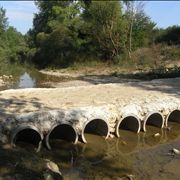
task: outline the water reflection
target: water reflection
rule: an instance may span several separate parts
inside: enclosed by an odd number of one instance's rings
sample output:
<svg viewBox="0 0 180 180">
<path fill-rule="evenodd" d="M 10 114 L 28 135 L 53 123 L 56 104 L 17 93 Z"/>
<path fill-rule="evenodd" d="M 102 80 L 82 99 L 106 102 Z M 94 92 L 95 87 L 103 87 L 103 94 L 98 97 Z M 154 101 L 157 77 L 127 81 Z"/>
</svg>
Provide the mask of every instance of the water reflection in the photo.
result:
<svg viewBox="0 0 180 180">
<path fill-rule="evenodd" d="M 94 135 L 89 135 L 91 134 L 86 135 L 88 139 L 88 143 L 84 145 L 80 143 L 72 152 L 74 153 L 69 153 L 69 164 L 74 165 L 69 168 L 69 171 L 71 168 L 70 175 L 67 167 L 65 173 L 69 178 L 72 173 L 72 168 L 79 169 L 81 175 L 88 174 L 92 177 L 94 175 L 101 174 L 102 177 L 110 177 L 110 176 L 114 177 L 119 176 L 128 173 L 132 173 L 133 167 L 132 169 L 133 164 L 130 157 L 133 152 L 141 150 L 141 149 L 150 147 L 169 142 L 173 140 L 179 136 L 180 124 L 175 123 L 171 123 L 172 129 L 170 132 L 165 129 L 161 129 L 152 126 L 148 127 L 149 131 L 145 133 L 142 132 L 139 134 L 127 131 L 121 131 L 121 137 L 119 138 L 110 139 L 106 141 L 101 137 Z M 159 132 L 159 136 L 155 136 L 153 135 Z M 79 179 L 79 173 L 76 173 L 76 177 L 77 175 Z M 73 160 L 70 164 L 70 159 Z M 118 171 L 118 175 L 117 174 Z"/>
<path fill-rule="evenodd" d="M 33 78 L 29 73 L 25 72 L 21 75 L 20 75 L 14 83 L 14 84 L 11 85 L 10 88 L 18 89 L 21 88 L 19 89 L 26 88 L 32 88 L 36 87 L 37 83 L 37 82 L 36 78 Z"/>
<path fill-rule="evenodd" d="M 120 137 L 121 138 L 117 139 L 117 151 L 123 153 L 129 153 L 136 149 L 137 146 L 140 142 L 140 135 L 136 133 L 131 131 L 123 130 L 121 128 L 120 133 Z"/>
<path fill-rule="evenodd" d="M 36 80 L 31 77 L 30 74 L 29 75 L 26 71 L 24 74 L 20 76 L 19 81 L 17 85 L 17 87 L 22 88 L 31 88 L 36 87 Z"/>
<path fill-rule="evenodd" d="M 53 83 L 65 82 L 66 81 L 73 80 L 74 78 L 69 77 L 65 76 L 61 76 L 59 77 L 43 74 L 37 71 L 27 71 L 20 75 L 15 78 L 14 82 L 8 86 L 2 88 L 2 90 L 11 88 L 9 89 L 29 88 L 48 88 L 52 87 Z"/>
<path fill-rule="evenodd" d="M 58 164 L 66 180 L 67 179 L 101 179 L 105 178 L 108 179 L 118 178 L 126 174 L 135 174 L 137 169 L 133 165 L 139 162 L 138 157 L 144 158 L 145 154 L 140 156 L 142 149 L 147 149 L 153 146 L 169 142 L 179 137 L 180 128 L 180 124 L 173 122 L 168 125 L 172 127 L 170 131 L 151 126 L 146 133 L 142 132 L 138 134 L 125 130 L 121 130 L 121 134 L 120 138 L 109 139 L 105 141 L 104 138 L 99 136 L 90 134 L 86 134 L 88 141 L 87 145 L 79 142 L 77 145 L 70 143 L 63 140 L 54 140 L 51 142 L 53 145 L 52 151 L 49 151 L 43 146 L 42 150 L 38 153 L 34 153 L 34 148 L 31 146 L 25 149 L 22 147 L 17 148 L 15 151 L 22 155 L 23 160 L 22 162 L 25 167 L 41 174 L 43 173 L 44 163 L 43 159 L 49 159 L 54 162 Z M 138 164 L 139 168 L 147 169 L 150 168 L 148 162 L 146 165 L 142 164 Z M 38 163 L 38 169 L 34 168 L 34 158 Z M 13 158 L 14 164 L 19 161 L 18 156 Z M 160 135 L 155 138 L 154 134 L 159 133 Z M 160 156 L 155 154 L 154 156 Z M 16 168 L 15 166 L 12 168 Z M 8 157 L 10 156 L 6 155 Z"/>
<path fill-rule="evenodd" d="M 145 133 L 142 132 L 138 134 L 124 130 L 123 132 L 121 129 L 121 137 L 119 138 L 110 139 L 106 141 L 101 137 L 96 135 L 86 134 L 86 136 L 88 139 L 88 144 L 79 144 L 72 149 L 71 148 L 68 152 L 67 145 L 65 149 L 63 144 L 61 144 L 61 148 L 58 149 L 55 160 L 59 157 L 59 161 L 62 162 L 61 152 L 66 153 L 68 157 L 66 162 L 64 161 L 65 168 L 64 169 L 64 173 L 66 177 L 75 177 L 79 179 L 84 178 L 86 179 L 91 178 L 100 178 L 104 177 L 108 178 L 113 177 L 119 177 L 125 174 L 133 174 L 133 161 L 131 157 L 132 153 L 140 151 L 142 149 L 151 147 L 160 144 L 169 142 L 178 137 L 179 137 L 180 125 L 176 123 L 172 124 L 172 131 L 168 131 L 164 129 L 165 130 L 153 126 L 149 127 L 149 131 Z M 160 135 L 155 138 L 154 134 L 159 133 Z"/>
</svg>

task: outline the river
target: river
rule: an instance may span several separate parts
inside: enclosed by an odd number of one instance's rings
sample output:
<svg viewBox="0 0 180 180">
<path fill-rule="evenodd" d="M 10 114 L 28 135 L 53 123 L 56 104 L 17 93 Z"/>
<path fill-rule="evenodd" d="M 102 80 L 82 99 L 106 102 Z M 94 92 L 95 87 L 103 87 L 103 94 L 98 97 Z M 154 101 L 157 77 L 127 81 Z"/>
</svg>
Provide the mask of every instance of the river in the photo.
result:
<svg viewBox="0 0 180 180">
<path fill-rule="evenodd" d="M 39 153 L 35 153 L 34 146 L 21 142 L 17 147 L 12 149 L 8 146 L 1 146 L 0 151 L 0 179 L 44 179 L 44 174 L 46 173 L 45 164 L 45 159 L 48 159 L 56 163 L 59 167 L 65 179 L 70 180 L 78 179 L 77 180 L 91 179 L 94 180 L 127 179 L 131 177 L 135 179 L 140 179 L 145 180 L 151 179 L 155 180 L 160 179 L 179 179 L 180 175 L 179 167 L 180 163 L 180 156 L 176 155 L 172 156 L 168 154 L 174 147 L 180 150 L 180 124 L 172 122 L 168 125 L 172 128 L 170 131 L 151 126 L 148 127 L 147 133 L 141 132 L 138 134 L 124 130 L 120 130 L 120 138 L 114 138 L 107 140 L 97 135 L 91 134 L 85 134 L 88 142 L 86 145 L 80 142 L 76 145 L 71 144 L 62 140 L 57 140 L 52 142 L 52 150 L 48 151 L 44 145 Z M 24 88 L 47 87 L 52 87 L 45 82 L 62 82 L 70 80 L 66 77 L 60 78 L 44 75 L 37 72 L 30 73 L 24 72 L 10 85 L 5 89 L 14 88 Z M 160 136 L 156 137 L 153 134 L 160 133 Z"/>
</svg>

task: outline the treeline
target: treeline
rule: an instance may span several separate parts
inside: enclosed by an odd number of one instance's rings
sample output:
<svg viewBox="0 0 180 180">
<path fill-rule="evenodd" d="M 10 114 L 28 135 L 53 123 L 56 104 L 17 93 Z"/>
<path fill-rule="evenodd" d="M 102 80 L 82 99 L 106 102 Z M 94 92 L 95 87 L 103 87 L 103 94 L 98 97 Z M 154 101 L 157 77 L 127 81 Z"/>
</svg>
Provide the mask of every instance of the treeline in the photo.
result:
<svg viewBox="0 0 180 180">
<path fill-rule="evenodd" d="M 28 49 L 27 46 L 26 42 L 22 34 L 20 33 L 14 28 L 8 25 L 8 20 L 5 13 L 6 11 L 1 6 L 0 11 L 0 75 L 2 75 L 5 71 L 5 73 L 11 69 L 9 68 L 13 68 L 12 65 L 13 64 L 22 63 L 25 61 L 27 49 Z"/>
<path fill-rule="evenodd" d="M 132 55 L 135 50 L 142 47 L 150 47 L 150 46 L 158 43 L 170 45 L 180 45 L 180 26 L 174 26 L 163 29 L 159 29 L 155 27 L 157 25 L 144 13 L 144 5 L 142 1 L 99 1 L 83 0 L 75 1 L 71 0 L 63 1 L 42 1 L 36 0 L 35 3 L 39 10 L 35 15 L 33 21 L 33 28 L 29 30 L 27 34 L 23 36 L 15 28 L 8 26 L 8 21 L 5 15 L 5 10 L 1 7 L 0 12 L 0 67 L 4 68 L 7 64 L 28 62 L 42 68 L 51 66 L 52 67 L 67 67 L 75 63 L 90 61 L 94 61 L 94 60 L 112 63 L 120 63 L 123 59 L 133 61 Z"/>
<path fill-rule="evenodd" d="M 156 43 L 164 43 L 170 45 L 179 45 L 180 43 L 180 26 L 175 25 L 170 27 L 169 27 L 165 29 L 156 29 L 156 34 L 157 32 L 156 39 Z"/>
<path fill-rule="evenodd" d="M 35 2 L 40 11 L 35 16 L 33 22 L 33 28 L 28 33 L 28 42 L 31 49 L 29 53 L 30 60 L 32 58 L 33 62 L 41 67 L 51 66 L 53 65 L 63 67 L 67 66 L 75 62 L 95 59 L 99 59 L 103 61 L 108 61 L 114 63 L 118 62 L 124 54 L 130 56 L 132 51 L 139 47 L 148 46 L 153 42 L 153 37 L 155 24 L 143 11 L 143 2 L 127 1 L 122 2 L 120 1 L 78 1 L 37 1 Z"/>
</svg>

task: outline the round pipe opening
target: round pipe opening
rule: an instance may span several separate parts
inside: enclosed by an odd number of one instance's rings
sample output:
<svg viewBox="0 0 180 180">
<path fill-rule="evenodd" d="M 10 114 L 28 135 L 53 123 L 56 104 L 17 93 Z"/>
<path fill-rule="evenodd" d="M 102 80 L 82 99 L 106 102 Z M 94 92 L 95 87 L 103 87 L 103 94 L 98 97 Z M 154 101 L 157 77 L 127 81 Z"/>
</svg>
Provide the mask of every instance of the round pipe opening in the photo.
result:
<svg viewBox="0 0 180 180">
<path fill-rule="evenodd" d="M 139 133 L 141 124 L 139 119 L 135 116 L 134 115 L 130 115 L 125 117 L 119 121 L 116 127 L 116 133 L 117 137 L 120 137 L 120 132 L 119 134 L 120 129 L 128 130 L 133 131 Z"/>
<path fill-rule="evenodd" d="M 180 110 L 175 110 L 171 112 L 167 118 L 166 122 L 166 126 L 167 126 L 169 121 L 176 122 L 180 123 Z"/>
<path fill-rule="evenodd" d="M 43 139 L 43 135 L 39 132 L 37 128 L 33 127 L 18 127 L 14 132 L 11 138 L 11 144 L 14 146 L 18 145 L 16 144 L 27 143 L 37 147 L 39 150 L 40 143 Z"/>
<path fill-rule="evenodd" d="M 46 144 L 49 150 L 50 149 L 51 149 L 50 141 L 53 140 L 64 140 L 70 142 L 74 142 L 72 143 L 76 144 L 78 140 L 78 136 L 76 131 L 71 125 L 65 124 L 59 124 L 55 126 L 54 126 L 51 131 L 47 134 L 46 139 Z"/>
<path fill-rule="evenodd" d="M 88 134 L 92 134 L 102 136 L 106 137 L 104 138 L 107 139 L 109 135 L 109 127 L 107 122 L 101 119 L 95 119 L 93 120 L 92 120 L 86 123 L 82 131 L 81 138 L 84 143 L 87 143 L 87 141 L 85 137 L 86 132 Z"/>
<path fill-rule="evenodd" d="M 147 128 L 146 129 L 146 125 L 154 126 L 156 127 L 163 128 L 164 124 L 164 119 L 161 113 L 157 112 L 153 113 L 150 113 L 149 116 L 148 114 L 144 121 L 143 127 L 143 131 L 145 132 Z"/>
</svg>

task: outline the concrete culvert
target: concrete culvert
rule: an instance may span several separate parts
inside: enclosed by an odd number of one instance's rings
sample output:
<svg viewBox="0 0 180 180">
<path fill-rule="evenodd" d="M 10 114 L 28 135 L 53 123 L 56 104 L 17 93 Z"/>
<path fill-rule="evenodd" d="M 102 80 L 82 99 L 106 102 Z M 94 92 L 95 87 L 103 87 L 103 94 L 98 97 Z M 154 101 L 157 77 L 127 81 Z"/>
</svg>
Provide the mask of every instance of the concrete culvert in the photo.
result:
<svg viewBox="0 0 180 180">
<path fill-rule="evenodd" d="M 168 122 L 170 121 L 175 122 L 179 122 L 180 124 L 180 110 L 174 110 L 167 116 L 166 121 L 166 126 L 168 126 Z"/>
<path fill-rule="evenodd" d="M 86 133 L 91 134 L 93 134 L 102 136 L 106 137 L 104 138 L 107 139 L 109 135 L 109 128 L 108 124 L 105 120 L 99 119 L 93 119 L 95 120 L 91 120 L 86 123 L 85 124 L 82 130 L 81 136 L 81 140 L 85 143 L 87 143 L 87 141 L 85 135 Z"/>
<path fill-rule="evenodd" d="M 47 135 L 46 138 L 46 144 L 48 149 L 51 149 L 51 145 L 50 141 L 53 140 L 55 140 L 59 139 L 68 141 L 73 143 L 76 144 L 78 140 L 78 135 L 76 131 L 71 125 L 67 124 L 57 124 L 59 125 L 55 125 L 50 131 Z"/>
<path fill-rule="evenodd" d="M 134 115 L 128 115 L 124 117 L 119 120 L 116 126 L 116 133 L 117 137 L 121 137 L 120 136 L 119 130 L 121 129 L 133 131 L 139 133 L 141 127 L 141 123 L 139 119 Z"/>
<path fill-rule="evenodd" d="M 164 119 L 162 114 L 158 112 L 152 112 L 148 114 L 145 118 L 143 122 L 143 130 L 145 133 L 146 129 L 146 125 L 157 126 L 155 127 L 163 128 L 164 124 Z"/>
<path fill-rule="evenodd" d="M 16 146 L 19 143 L 23 143 L 21 142 L 31 144 L 38 148 L 39 150 L 37 151 L 39 151 L 41 147 L 41 143 L 43 139 L 43 135 L 36 127 L 32 126 L 20 126 L 18 127 L 14 130 L 13 131 L 11 138 L 11 144 L 12 146 Z"/>
</svg>

